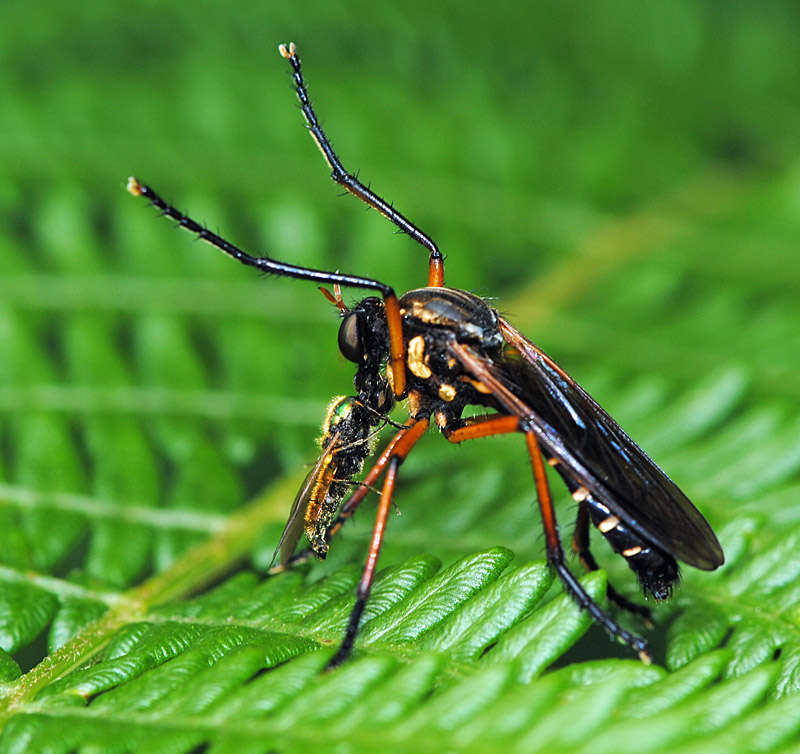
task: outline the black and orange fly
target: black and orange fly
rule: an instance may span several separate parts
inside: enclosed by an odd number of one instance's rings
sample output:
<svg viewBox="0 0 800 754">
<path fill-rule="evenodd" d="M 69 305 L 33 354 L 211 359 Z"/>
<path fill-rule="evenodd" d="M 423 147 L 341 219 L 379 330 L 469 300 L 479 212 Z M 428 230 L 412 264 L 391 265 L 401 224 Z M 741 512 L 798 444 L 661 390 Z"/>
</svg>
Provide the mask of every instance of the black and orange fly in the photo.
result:
<svg viewBox="0 0 800 754">
<path fill-rule="evenodd" d="M 292 564 L 300 537 L 305 533 L 312 553 L 325 558 L 330 540 L 383 476 L 379 503 L 369 550 L 345 636 L 329 667 L 337 666 L 350 655 L 370 593 L 400 466 L 432 422 L 451 443 L 514 432 L 523 435 L 528 450 L 544 529 L 548 562 L 579 606 L 614 637 L 633 648 L 644 662 L 651 661 L 646 640 L 622 627 L 589 596 L 566 563 L 546 474 L 547 464 L 560 475 L 579 507 L 572 545 L 587 570 L 598 569 L 588 543 L 591 522 L 635 572 L 646 595 L 666 600 L 679 578 L 678 560 L 702 570 L 714 570 L 725 561 L 714 531 L 686 496 L 583 388 L 540 349 L 482 299 L 465 291 L 444 286 L 444 258 L 432 239 L 344 168 L 322 128 L 311 104 L 295 45 L 278 48 L 292 66 L 295 87 L 309 130 L 339 185 L 380 213 L 429 251 L 428 284 L 398 297 L 391 286 L 374 279 L 307 268 L 248 254 L 169 205 L 151 188 L 132 177 L 127 187 L 132 194 L 144 197 L 163 214 L 238 261 L 273 275 L 308 280 L 335 290 L 322 292 L 340 309 L 339 348 L 344 357 L 356 365 L 355 395 L 335 399 L 324 422 L 320 456 L 297 496 L 279 547 L 280 568 Z M 360 482 L 354 483 L 373 451 L 375 434 L 391 422 L 388 416 L 398 401 L 405 401 L 410 417 L 397 431 Z M 372 293 L 351 308 L 341 300 L 340 287 L 361 289 Z M 647 618 L 649 610 L 626 600 L 609 586 L 609 600 Z M 467 406 L 485 407 L 487 416 L 463 418 Z"/>
</svg>

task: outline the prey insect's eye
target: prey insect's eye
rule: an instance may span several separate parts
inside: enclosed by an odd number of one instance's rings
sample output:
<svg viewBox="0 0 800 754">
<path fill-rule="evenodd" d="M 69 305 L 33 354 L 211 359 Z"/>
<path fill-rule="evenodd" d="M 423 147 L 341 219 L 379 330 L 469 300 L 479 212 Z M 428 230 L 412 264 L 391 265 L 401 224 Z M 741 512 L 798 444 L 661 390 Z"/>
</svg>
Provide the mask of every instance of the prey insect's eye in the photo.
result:
<svg viewBox="0 0 800 754">
<path fill-rule="evenodd" d="M 338 338 L 339 349 L 343 356 L 348 360 L 355 363 L 359 363 L 363 359 L 364 349 L 359 327 L 359 319 L 357 313 L 352 311 L 344 316 L 339 329 Z"/>
</svg>

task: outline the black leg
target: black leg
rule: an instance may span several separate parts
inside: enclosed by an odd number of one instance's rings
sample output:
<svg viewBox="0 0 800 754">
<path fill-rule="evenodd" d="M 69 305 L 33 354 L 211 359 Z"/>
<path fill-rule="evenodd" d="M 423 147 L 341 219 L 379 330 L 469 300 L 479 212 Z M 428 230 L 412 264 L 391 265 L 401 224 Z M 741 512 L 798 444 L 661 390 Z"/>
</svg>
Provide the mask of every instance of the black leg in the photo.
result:
<svg viewBox="0 0 800 754">
<path fill-rule="evenodd" d="M 353 195 L 382 214 L 402 231 L 429 250 L 431 259 L 442 261 L 442 256 L 433 240 L 384 200 L 359 181 L 356 177 L 346 171 L 320 124 L 310 100 L 295 45 L 279 45 L 280 52 L 292 65 L 296 92 L 310 132 L 331 170 L 331 178 Z"/>
<path fill-rule="evenodd" d="M 572 540 L 572 547 L 587 571 L 597 571 L 599 567 L 590 549 L 590 518 L 588 508 L 582 501 L 579 505 L 578 514 Z M 609 583 L 607 587 L 607 596 L 610 601 L 619 608 L 641 617 L 649 627 L 653 627 L 652 617 L 650 609 L 646 606 L 635 603 L 622 595 Z"/>
<path fill-rule="evenodd" d="M 556 571 L 565 587 L 581 608 L 589 613 L 593 620 L 603 626 L 610 635 L 617 638 L 634 649 L 645 664 L 650 664 L 651 658 L 646 640 L 621 627 L 615 620 L 598 606 L 566 565 L 545 470 L 544 462 L 535 435 L 527 431 L 526 436 L 545 533 L 548 562 Z"/>
</svg>

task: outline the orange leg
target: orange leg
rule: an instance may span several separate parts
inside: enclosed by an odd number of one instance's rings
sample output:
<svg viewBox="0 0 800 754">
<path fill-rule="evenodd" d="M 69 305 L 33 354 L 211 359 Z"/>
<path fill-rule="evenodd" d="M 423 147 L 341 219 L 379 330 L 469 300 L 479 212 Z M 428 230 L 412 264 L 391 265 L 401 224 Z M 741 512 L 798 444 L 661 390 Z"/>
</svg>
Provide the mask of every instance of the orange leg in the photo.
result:
<svg viewBox="0 0 800 754">
<path fill-rule="evenodd" d="M 399 457 L 402 461 L 427 430 L 429 425 L 429 419 L 417 420 L 411 419 L 406 423 L 406 427 L 400 430 L 387 445 L 359 486 L 342 506 L 336 519 L 332 524 L 328 532 L 328 540 L 339 531 L 346 520 L 351 517 L 385 469 L 392 457 Z"/>
<path fill-rule="evenodd" d="M 651 657 L 645 640 L 621 627 L 617 622 L 597 605 L 566 565 L 550 490 L 546 475 L 545 464 L 535 434 L 531 431 L 526 431 L 525 422 L 516 416 L 497 415 L 474 420 L 465 426 L 450 432 L 445 431 L 446 439 L 456 443 L 466 440 L 514 432 L 524 432 L 532 467 L 541 516 L 544 528 L 548 563 L 555 569 L 564 586 L 581 608 L 589 613 L 593 620 L 603 626 L 609 634 L 634 648 L 643 662 L 649 665 Z"/>
<path fill-rule="evenodd" d="M 397 434 L 367 477 L 374 476 L 375 480 L 386 467 L 386 472 L 366 563 L 356 593 L 356 601 L 351 613 L 344 639 L 337 652 L 328 664 L 326 669 L 335 668 L 347 659 L 351 652 L 357 635 L 362 615 L 370 594 L 394 492 L 398 469 L 414 445 L 422 436 L 429 424 L 429 419 L 422 419 Z M 358 503 L 354 505 L 350 502 L 362 490 L 357 490 L 346 503 L 349 507 L 347 515 L 351 515 Z"/>
<path fill-rule="evenodd" d="M 402 326 L 402 320 L 398 300 L 393 290 L 390 294 L 384 294 L 384 300 L 390 344 L 390 354 L 389 365 L 393 377 L 392 386 L 395 396 L 399 399 L 403 397 L 406 389 L 406 375 L 405 350 Z"/>
<path fill-rule="evenodd" d="M 504 434 L 520 431 L 520 420 L 517 416 L 492 415 L 481 417 L 476 417 L 469 419 L 466 425 L 454 430 L 444 430 L 445 437 L 451 442 L 458 443 L 467 440 Z"/>
<path fill-rule="evenodd" d="M 351 613 L 344 639 L 338 650 L 325 668 L 329 670 L 335 668 L 347 659 L 351 652 L 358 632 L 359 624 L 370 593 L 385 532 L 388 515 L 392 500 L 400 459 L 396 456 L 391 459 L 386 475 L 374 526 L 369 551 L 362 576 L 356 591 L 356 601 Z"/>
<path fill-rule="evenodd" d="M 563 548 L 560 541 L 553 505 L 546 476 L 545 465 L 535 435 L 531 432 L 526 432 L 526 439 L 531 460 L 545 533 L 548 563 L 555 568 L 562 582 L 581 608 L 587 611 L 594 621 L 603 626 L 609 634 L 635 649 L 643 663 L 650 664 L 651 658 L 646 641 L 623 628 L 597 605 L 578 580 L 566 566 Z"/>
<path fill-rule="evenodd" d="M 429 278 L 428 287 L 444 287 L 444 261 L 441 254 L 431 252 L 429 259 Z"/>
</svg>

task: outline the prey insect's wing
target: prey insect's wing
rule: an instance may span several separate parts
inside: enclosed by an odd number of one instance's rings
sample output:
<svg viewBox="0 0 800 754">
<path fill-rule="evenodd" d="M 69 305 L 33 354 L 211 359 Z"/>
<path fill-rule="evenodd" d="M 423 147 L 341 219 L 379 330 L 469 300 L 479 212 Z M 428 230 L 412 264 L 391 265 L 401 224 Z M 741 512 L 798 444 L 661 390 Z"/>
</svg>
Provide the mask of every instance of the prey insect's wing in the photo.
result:
<svg viewBox="0 0 800 754">
<path fill-rule="evenodd" d="M 273 563 L 280 554 L 279 562 L 282 566 L 287 564 L 290 560 L 304 531 L 305 515 L 311 501 L 317 496 L 326 494 L 328 485 L 325 481 L 327 468 L 332 462 L 332 452 L 339 439 L 339 433 L 335 432 L 330 437 L 328 441 L 323 447 L 320 455 L 314 466 L 309 472 L 295 498 L 285 527 L 273 557 Z"/>
<path fill-rule="evenodd" d="M 591 396 L 530 340 L 501 318 L 500 329 L 506 342 L 519 356 L 518 360 L 509 355 L 498 363 L 482 358 L 461 343 L 450 346 L 456 356 L 475 378 L 484 383 L 506 410 L 528 421 L 545 451 L 561 464 L 560 469 L 635 530 L 642 532 L 659 547 L 686 563 L 703 570 L 713 570 L 724 562 L 723 552 L 715 534 L 702 515 L 676 485 L 619 426 Z"/>
</svg>

